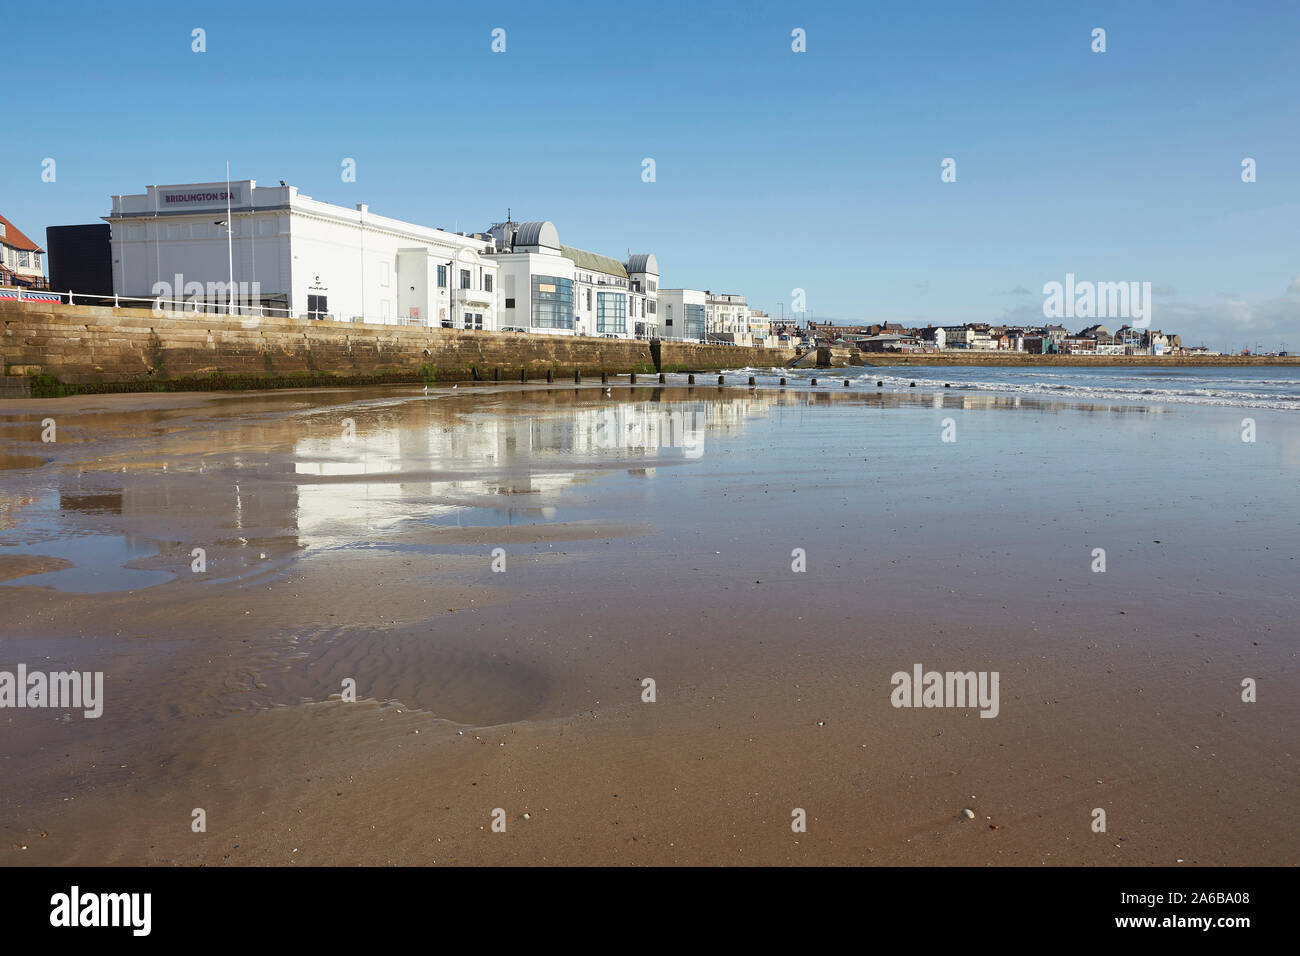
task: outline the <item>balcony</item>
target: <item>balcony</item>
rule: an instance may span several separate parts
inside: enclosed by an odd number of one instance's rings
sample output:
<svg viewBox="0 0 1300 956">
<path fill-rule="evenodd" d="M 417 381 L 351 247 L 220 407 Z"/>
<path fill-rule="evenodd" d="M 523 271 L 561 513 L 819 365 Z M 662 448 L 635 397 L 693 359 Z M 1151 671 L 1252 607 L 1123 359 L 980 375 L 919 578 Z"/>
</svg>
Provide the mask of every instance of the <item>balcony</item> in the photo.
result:
<svg viewBox="0 0 1300 956">
<path fill-rule="evenodd" d="M 481 308 L 494 306 L 496 302 L 496 293 L 488 291 L 456 288 L 452 290 L 451 298 L 453 306 L 464 305 L 470 305 Z"/>
</svg>

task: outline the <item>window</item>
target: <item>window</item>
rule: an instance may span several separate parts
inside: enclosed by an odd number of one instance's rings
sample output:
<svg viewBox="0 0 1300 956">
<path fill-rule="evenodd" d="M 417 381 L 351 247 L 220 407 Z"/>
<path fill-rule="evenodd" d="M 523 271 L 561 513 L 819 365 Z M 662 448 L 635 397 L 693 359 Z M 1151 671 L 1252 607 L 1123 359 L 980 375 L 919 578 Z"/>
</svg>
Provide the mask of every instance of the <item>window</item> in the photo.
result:
<svg viewBox="0 0 1300 956">
<path fill-rule="evenodd" d="M 484 275 L 484 291 L 489 292 L 493 291 L 493 275 L 489 273 Z"/>
<path fill-rule="evenodd" d="M 39 269 L 41 268 L 41 252 L 33 252 L 33 264 L 34 268 Z"/>
<path fill-rule="evenodd" d="M 648 291 L 652 292 L 657 291 L 657 282 L 653 280 L 647 280 L 647 285 Z"/>
<path fill-rule="evenodd" d="M 308 294 L 307 299 L 307 309 L 309 318 L 314 319 L 322 319 L 327 317 L 327 297 L 323 295 Z"/>
<path fill-rule="evenodd" d="M 483 315 L 480 313 L 474 313 L 474 326 L 476 330 L 481 330 L 483 327 Z"/>
<path fill-rule="evenodd" d="M 515 298 L 507 298 L 505 301 L 505 309 L 515 309 Z"/>
<path fill-rule="evenodd" d="M 653 300 L 646 300 L 647 312 L 650 315 L 656 315 L 657 311 L 657 303 Z"/>
<path fill-rule="evenodd" d="M 695 338 L 700 339 L 704 338 L 705 316 L 705 310 L 703 305 L 683 304 L 683 337 L 688 338 Z"/>
<path fill-rule="evenodd" d="M 471 275 L 469 270 L 462 269 L 460 272 L 460 288 L 463 290 L 469 290 L 471 287 Z"/>
<path fill-rule="evenodd" d="M 623 334 L 626 330 L 626 296 L 620 293 L 600 292 L 597 297 L 597 332 Z"/>
<path fill-rule="evenodd" d="M 463 328 L 467 330 L 472 329 L 473 325 L 472 318 L 472 313 L 467 312 L 463 314 Z"/>
<path fill-rule="evenodd" d="M 573 284 L 571 279 L 556 277 L 535 275 L 531 277 L 532 287 L 532 318 L 531 323 L 532 327 L 559 329 L 573 329 Z"/>
<path fill-rule="evenodd" d="M 586 303 L 585 307 L 586 311 L 591 311 L 592 307 L 592 290 L 588 288 L 585 291 Z"/>
<path fill-rule="evenodd" d="M 438 287 L 445 288 L 447 285 L 447 266 L 439 264 L 437 268 L 437 283 Z"/>
<path fill-rule="evenodd" d="M 22 268 L 26 268 L 30 267 L 30 253 L 24 250 L 19 252 L 18 257 L 18 267 Z"/>
</svg>

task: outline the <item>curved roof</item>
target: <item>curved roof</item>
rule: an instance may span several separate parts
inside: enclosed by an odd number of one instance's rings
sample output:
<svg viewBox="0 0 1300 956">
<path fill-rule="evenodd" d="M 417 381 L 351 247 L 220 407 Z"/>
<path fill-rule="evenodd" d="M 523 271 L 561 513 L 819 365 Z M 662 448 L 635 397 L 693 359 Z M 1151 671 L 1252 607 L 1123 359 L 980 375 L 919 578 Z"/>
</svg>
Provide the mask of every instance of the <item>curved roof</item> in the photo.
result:
<svg viewBox="0 0 1300 956">
<path fill-rule="evenodd" d="M 627 272 L 622 264 L 613 258 L 566 246 L 560 246 L 561 254 L 572 261 L 580 268 L 626 278 Z"/>
<path fill-rule="evenodd" d="M 532 221 L 519 224 L 513 240 L 515 246 L 546 246 L 554 248 L 560 247 L 557 230 L 550 221 Z"/>
<path fill-rule="evenodd" d="M 625 266 L 628 273 L 646 273 L 658 275 L 659 271 L 656 257 L 652 254 L 638 254 L 630 256 Z"/>
</svg>

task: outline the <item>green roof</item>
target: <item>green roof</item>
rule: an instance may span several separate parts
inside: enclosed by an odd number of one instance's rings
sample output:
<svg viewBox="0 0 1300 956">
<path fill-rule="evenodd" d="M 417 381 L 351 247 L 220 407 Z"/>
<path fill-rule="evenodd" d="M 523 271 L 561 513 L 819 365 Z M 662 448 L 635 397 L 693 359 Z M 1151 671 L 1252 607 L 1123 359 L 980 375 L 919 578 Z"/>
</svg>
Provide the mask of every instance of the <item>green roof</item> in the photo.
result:
<svg viewBox="0 0 1300 956">
<path fill-rule="evenodd" d="M 593 271 L 627 278 L 627 274 L 623 264 L 613 258 L 566 246 L 561 245 L 561 252 L 563 256 L 574 262 L 577 267 Z"/>
</svg>

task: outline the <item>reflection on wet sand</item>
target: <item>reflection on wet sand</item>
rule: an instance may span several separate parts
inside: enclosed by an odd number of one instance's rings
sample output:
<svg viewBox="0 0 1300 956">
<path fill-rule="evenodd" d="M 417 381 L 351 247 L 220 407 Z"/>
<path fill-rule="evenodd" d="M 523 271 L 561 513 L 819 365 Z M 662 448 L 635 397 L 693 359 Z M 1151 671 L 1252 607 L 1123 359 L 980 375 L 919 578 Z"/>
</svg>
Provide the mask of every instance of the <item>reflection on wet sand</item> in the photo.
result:
<svg viewBox="0 0 1300 956">
<path fill-rule="evenodd" d="M 611 467 L 653 478 L 661 466 L 685 464 L 707 453 L 707 443 L 742 433 L 747 421 L 769 417 L 776 410 L 815 406 L 1076 412 L 1116 417 L 1166 414 L 1163 407 L 964 392 L 793 387 L 777 389 L 669 385 L 641 387 L 470 388 L 424 394 L 366 390 L 216 397 L 202 402 L 189 396 L 175 408 L 131 407 L 130 396 L 60 415 L 61 442 L 38 447 L 47 455 L 11 453 L 0 459 L 0 528 L 15 537 L 4 542 L 17 553 L 59 557 L 63 550 L 47 544 L 74 535 L 102 535 L 131 527 L 133 540 L 193 541 L 196 529 L 217 522 L 225 532 L 214 546 L 259 553 L 239 562 L 247 571 L 264 563 L 269 540 L 279 558 L 418 522 L 492 525 L 582 519 L 582 513 L 561 513 L 563 490 Z M 144 550 L 103 544 L 69 554 L 70 561 L 139 560 Z M 1 418 L 13 433 L 36 433 L 37 413 L 15 414 L 11 403 Z M 87 441 L 96 444 L 94 457 L 85 455 Z"/>
</svg>

